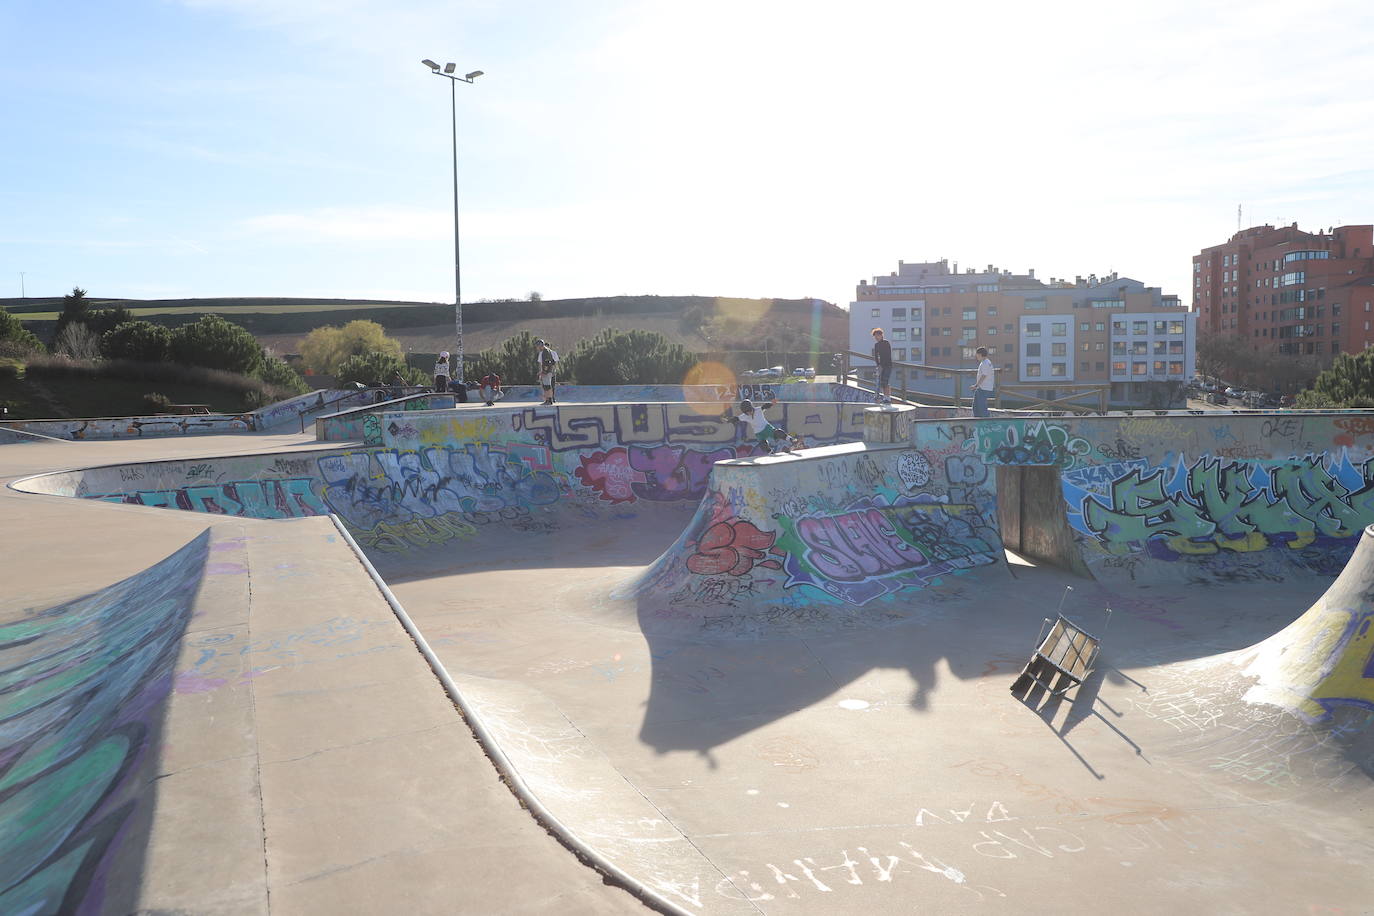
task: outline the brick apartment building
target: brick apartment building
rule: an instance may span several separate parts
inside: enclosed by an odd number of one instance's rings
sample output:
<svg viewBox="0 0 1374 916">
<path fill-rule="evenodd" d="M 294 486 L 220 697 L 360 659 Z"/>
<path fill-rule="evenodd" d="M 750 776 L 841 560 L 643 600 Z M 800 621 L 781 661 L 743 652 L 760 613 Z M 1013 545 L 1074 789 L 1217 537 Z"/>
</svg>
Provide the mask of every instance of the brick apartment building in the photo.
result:
<svg viewBox="0 0 1374 916">
<path fill-rule="evenodd" d="M 1049 384 L 1111 382 L 1113 403 L 1146 403 L 1157 382 L 1185 382 L 1194 375 L 1196 316 L 1180 305 L 1178 298 L 1135 280 L 1116 276 L 1038 280 L 1032 270 L 1023 275 L 989 266 L 984 270 L 966 269 L 963 273 L 943 261 L 899 264 L 896 272 L 860 282 L 850 309 L 850 348 L 859 353 L 871 352 L 871 328 L 882 327 L 892 344 L 895 361 L 965 369 L 975 366 L 974 348 L 986 345 L 1002 383 Z M 926 374 L 921 389 L 943 394 L 938 375 Z"/>
<path fill-rule="evenodd" d="M 1317 356 L 1326 361 L 1339 352 L 1359 352 L 1374 342 L 1372 303 L 1374 299 L 1374 225 L 1344 226 L 1317 233 L 1301 232 L 1295 223 L 1285 227 L 1257 226 L 1237 232 L 1227 243 L 1201 250 L 1193 259 L 1193 307 L 1203 333 L 1237 334 L 1257 349 L 1285 355 Z"/>
</svg>

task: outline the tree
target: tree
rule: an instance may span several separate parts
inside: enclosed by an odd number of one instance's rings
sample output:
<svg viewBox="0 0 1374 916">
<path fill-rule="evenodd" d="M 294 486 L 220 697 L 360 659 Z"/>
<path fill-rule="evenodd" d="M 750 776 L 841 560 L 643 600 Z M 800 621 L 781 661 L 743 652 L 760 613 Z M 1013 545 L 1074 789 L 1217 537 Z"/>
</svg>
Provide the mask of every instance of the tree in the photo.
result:
<svg viewBox="0 0 1374 916">
<path fill-rule="evenodd" d="M 66 355 L 78 360 L 92 360 L 100 357 L 100 338 L 83 322 L 74 322 L 67 325 L 57 336 L 53 347 L 54 352 Z"/>
<path fill-rule="evenodd" d="M 369 353 L 349 355 L 334 371 L 338 384 L 346 385 L 358 382 L 367 385 L 389 383 L 395 372 L 400 371 L 405 375 L 403 362 L 397 357 L 388 353 L 374 351 Z"/>
<path fill-rule="evenodd" d="M 269 385 L 291 394 L 304 394 L 310 390 L 309 386 L 295 369 L 282 360 L 273 356 L 265 354 L 262 365 L 257 376 Z"/>
<path fill-rule="evenodd" d="M 195 322 L 178 328 L 172 332 L 170 343 L 170 358 L 175 362 L 234 372 L 253 376 L 261 369 L 264 358 L 263 350 L 251 333 L 217 315 L 206 315 Z"/>
<path fill-rule="evenodd" d="M 125 307 L 121 305 L 107 308 L 91 309 L 87 312 L 84 321 L 96 335 L 102 335 L 120 325 L 134 320 L 132 313 Z"/>
<path fill-rule="evenodd" d="M 6 355 L 11 352 L 18 355 L 42 352 L 44 348 L 38 337 L 24 327 L 22 320 L 0 307 L 0 355 Z"/>
<path fill-rule="evenodd" d="M 581 384 L 621 385 L 626 384 L 681 384 L 689 371 L 698 361 L 694 354 L 656 332 L 641 330 L 620 331 L 616 329 L 607 329 L 595 337 L 582 340 L 566 359 L 563 373 L 569 379 Z"/>
<path fill-rule="evenodd" d="M 170 354 L 172 331 L 166 327 L 145 321 L 126 321 L 101 335 L 100 353 L 108 359 L 122 359 L 151 363 L 168 361 Z"/>
<path fill-rule="evenodd" d="M 63 297 L 63 311 L 59 316 L 55 327 L 53 338 L 55 342 L 69 324 L 74 322 L 85 323 L 90 309 L 90 302 L 86 298 L 86 291 L 78 287 L 74 287 L 71 293 Z"/>
<path fill-rule="evenodd" d="M 1305 408 L 1361 408 L 1374 407 L 1374 348 L 1367 348 L 1358 354 L 1341 353 L 1337 356 L 1330 367 L 1317 376 L 1310 389 L 1301 392 L 1297 398 L 1297 406 Z"/>
<path fill-rule="evenodd" d="M 493 372 L 501 376 L 504 384 L 532 384 L 537 382 L 535 337 L 529 331 L 523 331 L 503 342 L 499 348 L 490 349 L 466 357 L 464 371 L 467 378 L 478 379 Z"/>
<path fill-rule="evenodd" d="M 404 352 L 400 342 L 387 336 L 383 327 L 377 322 L 366 320 L 357 320 L 346 323 L 343 327 L 325 326 L 312 330 L 302 342 L 300 346 L 302 361 L 306 367 L 319 372 L 337 375 L 337 370 L 350 356 L 363 355 L 376 352 L 389 355 L 400 361 Z"/>
</svg>

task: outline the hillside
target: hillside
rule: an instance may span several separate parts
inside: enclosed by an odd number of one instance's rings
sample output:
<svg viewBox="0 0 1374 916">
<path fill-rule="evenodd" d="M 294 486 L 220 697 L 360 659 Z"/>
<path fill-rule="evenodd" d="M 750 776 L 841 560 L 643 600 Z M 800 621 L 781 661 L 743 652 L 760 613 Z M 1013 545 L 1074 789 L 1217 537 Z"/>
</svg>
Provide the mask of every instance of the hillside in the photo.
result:
<svg viewBox="0 0 1374 916">
<path fill-rule="evenodd" d="M 657 331 L 693 352 L 718 354 L 724 350 L 735 351 L 729 361 L 741 367 L 800 359 L 803 352 L 827 353 L 846 347 L 849 314 L 835 305 L 817 300 L 752 299 L 687 296 L 629 296 L 533 301 L 464 303 L 465 350 L 472 352 L 491 347 L 524 330 L 546 338 L 562 350 L 570 349 L 577 341 L 609 327 Z M 300 340 L 313 328 L 362 318 L 378 322 L 418 359 L 453 346 L 453 309 L 451 304 L 362 300 L 265 298 L 227 298 L 140 300 L 89 297 L 93 308 L 124 306 L 138 318 L 175 327 L 207 314 L 218 314 L 246 328 L 279 355 L 298 352 Z M 62 308 L 62 299 L 0 299 L 0 305 L 23 319 L 27 327 L 46 341 Z"/>
</svg>

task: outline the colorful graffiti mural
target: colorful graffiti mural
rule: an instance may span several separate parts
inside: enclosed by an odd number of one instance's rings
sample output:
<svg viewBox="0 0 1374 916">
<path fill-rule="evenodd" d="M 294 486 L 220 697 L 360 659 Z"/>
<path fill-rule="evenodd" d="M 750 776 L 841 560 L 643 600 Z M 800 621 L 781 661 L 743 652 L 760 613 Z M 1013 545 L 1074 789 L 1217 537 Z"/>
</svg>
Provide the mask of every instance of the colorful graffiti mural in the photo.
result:
<svg viewBox="0 0 1374 916">
<path fill-rule="evenodd" d="M 56 606 L 0 628 L 0 800 L 0 913 L 99 912 L 106 873 L 118 844 L 131 841 L 126 828 L 143 799 L 140 791 L 148 779 L 139 766 L 148 761 L 163 702 L 169 693 L 177 643 L 189 619 L 208 555 L 208 532 L 161 563 L 102 592 Z"/>
<path fill-rule="evenodd" d="M 215 484 L 205 484 L 168 489 L 137 490 L 126 494 L 104 494 L 91 497 L 105 501 L 228 515 L 262 518 L 293 518 L 328 514 L 329 509 L 315 493 L 315 480 L 309 478 L 244 481 Z"/>
</svg>

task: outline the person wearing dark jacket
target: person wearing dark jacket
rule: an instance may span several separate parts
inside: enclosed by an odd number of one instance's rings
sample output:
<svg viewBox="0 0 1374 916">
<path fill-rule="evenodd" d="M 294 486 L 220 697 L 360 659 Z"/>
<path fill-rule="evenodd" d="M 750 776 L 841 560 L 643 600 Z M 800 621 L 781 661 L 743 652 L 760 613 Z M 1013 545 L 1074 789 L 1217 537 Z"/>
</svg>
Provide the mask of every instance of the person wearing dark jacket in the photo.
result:
<svg viewBox="0 0 1374 916">
<path fill-rule="evenodd" d="M 876 386 L 878 403 L 890 403 L 891 399 L 890 386 L 890 381 L 893 365 L 891 345 L 885 338 L 882 328 L 873 328 L 872 335 L 874 340 L 873 359 L 878 368 Z"/>
</svg>

